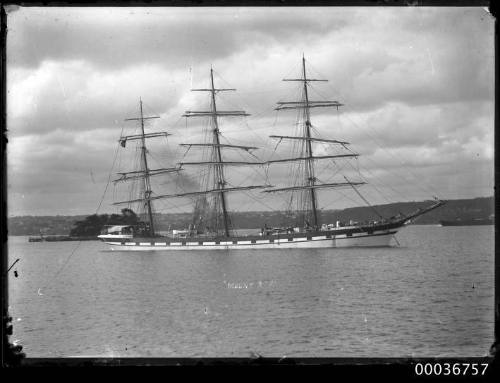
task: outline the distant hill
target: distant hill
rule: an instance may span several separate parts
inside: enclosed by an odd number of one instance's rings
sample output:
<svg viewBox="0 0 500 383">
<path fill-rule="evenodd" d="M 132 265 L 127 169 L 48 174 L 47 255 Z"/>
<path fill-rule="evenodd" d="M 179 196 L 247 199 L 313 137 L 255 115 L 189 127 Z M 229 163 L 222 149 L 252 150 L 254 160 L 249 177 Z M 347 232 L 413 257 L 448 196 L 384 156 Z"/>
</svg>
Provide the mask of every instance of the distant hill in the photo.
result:
<svg viewBox="0 0 500 383">
<path fill-rule="evenodd" d="M 40 230 L 43 230 L 43 233 L 49 235 L 69 235 L 70 230 L 76 222 L 85 219 L 87 215 L 69 216 L 62 216 L 58 215 L 56 216 L 20 216 L 8 218 L 8 235 L 36 235 L 40 234 Z"/>
<path fill-rule="evenodd" d="M 445 205 L 418 218 L 414 223 L 419 224 L 438 224 L 440 220 L 480 218 L 494 214 L 494 197 L 482 197 L 471 199 L 449 200 Z M 76 216 L 26 216 L 12 217 L 8 219 L 8 235 L 38 235 L 42 229 L 44 234 L 51 235 L 63 234 L 68 235 L 76 222 L 86 219 L 86 214 Z M 265 225 L 272 226 L 279 226 L 284 225 L 289 221 L 284 212 L 277 212 L 262 211 L 258 212 L 235 212 L 231 214 L 233 225 L 241 229 L 254 228 L 259 228 Z M 377 215 L 372 208 L 364 206 L 339 210 L 326 210 L 320 212 L 321 223 L 333 223 L 338 220 L 344 222 L 354 220 L 359 222 L 378 219 Z M 171 228 L 184 228 L 190 223 L 192 218 L 190 213 L 179 213 L 175 214 L 155 214 L 155 220 L 158 231 L 165 231 Z M 385 217 L 395 216 L 400 213 L 407 214 L 432 203 L 432 201 L 423 201 L 419 202 L 402 202 L 372 207 Z"/>
<path fill-rule="evenodd" d="M 480 218 L 487 217 L 495 213 L 494 204 L 494 197 L 480 197 L 482 198 L 452 200 L 448 200 L 446 204 L 419 217 L 415 220 L 414 224 L 437 224 L 442 220 Z M 325 211 L 326 220 L 323 222 L 328 222 L 336 220 L 345 221 L 352 219 L 356 221 L 361 221 L 377 219 L 376 213 L 368 207 L 356 207 L 330 213 Z M 395 216 L 399 213 L 407 214 L 423 207 L 429 206 L 434 201 L 425 201 L 421 202 L 402 202 L 390 204 L 373 206 L 377 211 L 385 217 Z"/>
</svg>

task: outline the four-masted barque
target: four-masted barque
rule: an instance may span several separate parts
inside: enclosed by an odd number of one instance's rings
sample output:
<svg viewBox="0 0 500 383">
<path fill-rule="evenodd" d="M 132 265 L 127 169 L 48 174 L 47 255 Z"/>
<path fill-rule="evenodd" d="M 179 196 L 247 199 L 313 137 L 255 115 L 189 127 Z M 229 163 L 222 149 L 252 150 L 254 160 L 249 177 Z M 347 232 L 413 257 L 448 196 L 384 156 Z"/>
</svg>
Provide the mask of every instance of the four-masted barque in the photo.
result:
<svg viewBox="0 0 500 383">
<path fill-rule="evenodd" d="M 99 237 L 114 250 L 200 250 L 257 249 L 318 248 L 357 247 L 373 247 L 390 246 L 393 236 L 403 227 L 417 217 L 442 205 L 443 201 L 439 200 L 411 214 L 385 218 L 363 223 L 322 223 L 318 206 L 318 189 L 352 188 L 362 199 L 366 201 L 356 188 L 366 182 L 348 180 L 344 175 L 342 182 L 320 182 L 315 174 L 315 162 L 326 160 L 334 161 L 358 157 L 348 149 L 349 142 L 333 139 L 326 139 L 314 136 L 311 121 L 311 109 L 322 107 L 342 107 L 339 101 L 314 101 L 309 98 L 310 83 L 328 80 L 308 78 L 306 70 L 306 61 L 303 57 L 301 77 L 282 80 L 297 82 L 301 84 L 301 98 L 296 101 L 279 101 L 275 110 L 298 110 L 298 135 L 270 135 L 271 138 L 292 143 L 295 156 L 288 158 L 270 159 L 266 161 L 228 161 L 223 155 L 224 150 L 236 150 L 248 153 L 258 148 L 254 147 L 220 143 L 221 132 L 218 119 L 225 117 L 249 116 L 244 110 L 218 110 L 216 97 L 219 92 L 235 91 L 235 89 L 215 88 L 213 70 L 210 71 L 210 87 L 191 90 L 210 93 L 210 109 L 205 111 L 187 111 L 183 117 L 208 117 L 210 122 L 207 142 L 179 144 L 186 147 L 203 149 L 204 160 L 195 162 L 179 162 L 175 167 L 150 169 L 148 165 L 146 139 L 169 136 L 167 132 L 144 133 L 144 121 L 156 117 L 143 117 L 142 102 L 140 102 L 140 117 L 128 120 L 140 120 L 140 134 L 121 137 L 119 141 L 124 148 L 127 141 L 140 140 L 141 169 L 122 173 L 117 181 L 139 181 L 141 188 L 140 198 L 114 203 L 118 205 L 140 203 L 147 218 L 141 225 L 108 227 Z M 295 213 L 289 224 L 279 228 L 263 228 L 258 235 L 238 235 L 233 227 L 227 199 L 228 193 L 258 190 L 264 196 L 269 193 L 288 193 L 297 204 Z M 264 183 L 260 185 L 232 186 L 228 182 L 225 172 L 227 166 L 271 166 L 292 163 L 291 185 L 278 187 Z M 152 205 L 156 199 L 188 198 L 195 202 L 193 223 L 189 227 L 171 231 L 166 235 L 159 235 L 155 230 Z M 172 173 L 177 174 L 192 166 L 205 167 L 204 176 L 200 183 L 201 190 L 159 195 L 154 194 L 151 187 L 150 177 Z M 313 150 L 316 143 L 341 146 L 345 151 L 339 154 L 317 155 Z"/>
</svg>

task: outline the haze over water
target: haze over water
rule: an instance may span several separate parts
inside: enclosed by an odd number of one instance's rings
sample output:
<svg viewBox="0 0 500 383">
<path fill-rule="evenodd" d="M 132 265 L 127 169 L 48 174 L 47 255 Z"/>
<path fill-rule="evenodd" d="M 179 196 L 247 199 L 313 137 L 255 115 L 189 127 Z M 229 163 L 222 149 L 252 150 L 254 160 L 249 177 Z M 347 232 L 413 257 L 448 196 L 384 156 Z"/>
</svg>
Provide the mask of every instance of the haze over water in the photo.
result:
<svg viewBox="0 0 500 383">
<path fill-rule="evenodd" d="M 18 271 L 18 279 L 10 274 L 9 287 L 10 313 L 13 318 L 14 333 L 11 339 L 19 342 L 28 357 L 102 356 L 107 357 L 247 357 L 254 353 L 267 357 L 383 357 L 485 356 L 493 342 L 494 268 L 494 226 L 463 227 L 409 226 L 397 234 L 401 247 L 378 249 L 261 250 L 251 251 L 110 252 L 102 242 L 61 242 L 29 243 L 26 237 L 9 237 L 9 264 L 20 258 L 14 269 Z"/>
</svg>

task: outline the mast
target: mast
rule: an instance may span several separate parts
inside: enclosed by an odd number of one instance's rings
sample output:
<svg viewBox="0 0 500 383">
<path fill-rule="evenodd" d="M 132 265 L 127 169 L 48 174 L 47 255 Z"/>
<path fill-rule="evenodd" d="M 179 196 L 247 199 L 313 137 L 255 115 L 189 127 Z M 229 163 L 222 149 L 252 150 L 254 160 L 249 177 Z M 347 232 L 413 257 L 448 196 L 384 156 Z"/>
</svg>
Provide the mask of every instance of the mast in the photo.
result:
<svg viewBox="0 0 500 383">
<path fill-rule="evenodd" d="M 196 89 L 192 89 L 192 91 L 203 91 L 210 92 L 211 96 L 211 106 L 209 111 L 186 111 L 183 117 L 201 117 L 208 116 L 211 118 L 212 130 L 212 143 L 206 143 L 200 144 L 194 143 L 181 145 L 190 147 L 211 147 L 211 157 L 209 161 L 195 162 L 182 162 L 178 164 L 179 166 L 192 165 L 205 165 L 212 166 L 214 170 L 213 188 L 202 192 L 192 193 L 183 193 L 175 195 L 175 197 L 209 194 L 213 194 L 217 195 L 214 205 L 216 216 L 216 225 L 218 230 L 219 206 L 221 211 L 224 236 L 230 237 L 230 217 L 228 211 L 226 196 L 227 192 L 269 187 L 271 185 L 262 185 L 243 187 L 234 187 L 226 188 L 227 184 L 224 173 L 224 166 L 229 165 L 263 165 L 263 163 L 255 162 L 233 161 L 224 161 L 221 153 L 221 149 L 240 149 L 248 152 L 257 148 L 253 147 L 236 145 L 221 144 L 218 117 L 245 116 L 249 116 L 246 112 L 237 110 L 231 111 L 218 111 L 216 103 L 216 93 L 223 91 L 234 91 L 237 89 L 221 88 L 216 88 L 214 82 L 213 68 L 210 69 L 210 88 Z M 162 198 L 167 198 L 172 196 L 165 196 Z"/>
<path fill-rule="evenodd" d="M 213 75 L 213 67 L 210 71 L 211 83 L 211 103 L 213 115 L 212 114 L 213 128 L 213 137 L 215 146 L 216 156 L 216 161 L 220 163 L 215 164 L 215 174 L 217 185 L 221 190 L 219 194 L 222 208 L 224 229 L 226 237 L 229 237 L 229 220 L 227 211 L 226 206 L 226 200 L 225 195 L 223 191 L 226 183 L 224 178 L 224 174 L 221 154 L 220 147 L 219 133 L 217 117 L 217 112 L 215 96 L 215 91 Z"/>
<path fill-rule="evenodd" d="M 150 119 L 158 118 L 160 116 L 144 117 L 143 112 L 143 105 L 141 97 L 140 100 L 140 117 L 127 119 L 124 121 L 140 121 L 141 127 L 141 133 L 137 135 L 125 136 L 119 138 L 120 146 L 125 147 L 127 141 L 136 140 L 141 140 L 141 170 L 121 173 L 121 177 L 113 182 L 141 179 L 143 184 L 144 192 L 143 198 L 139 200 L 145 202 L 146 212 L 148 216 L 149 226 L 149 232 L 150 236 L 154 236 L 155 232 L 153 219 L 151 197 L 152 190 L 151 189 L 150 176 L 178 170 L 180 169 L 155 169 L 151 174 L 148 164 L 147 157 L 146 138 L 164 136 L 168 136 L 169 134 L 165 132 L 150 133 L 146 135 L 144 127 L 144 121 Z M 132 176 L 127 176 L 127 174 L 132 174 Z"/>
<path fill-rule="evenodd" d="M 143 107 L 142 103 L 142 99 L 140 99 L 141 130 L 142 136 L 141 138 L 142 144 L 141 150 L 142 154 L 144 169 L 144 189 L 145 187 L 144 197 L 147 206 L 150 225 L 150 235 L 154 236 L 155 233 L 153 219 L 151 201 L 150 199 L 151 195 L 151 187 L 146 152 L 146 146 L 144 126 Z"/>
<path fill-rule="evenodd" d="M 318 138 L 312 136 L 311 131 L 312 126 L 311 122 L 310 109 L 320 107 L 338 107 L 344 105 L 337 101 L 310 101 L 308 91 L 308 83 L 315 81 L 320 82 L 329 80 L 307 78 L 305 58 L 303 55 L 302 62 L 302 74 L 301 78 L 283 79 L 283 81 L 297 81 L 302 82 L 302 99 L 299 101 L 279 101 L 275 110 L 284 110 L 299 109 L 304 121 L 302 136 L 274 135 L 269 136 L 280 140 L 302 141 L 305 153 L 297 157 L 267 161 L 266 164 L 299 161 L 304 161 L 304 185 L 265 190 L 266 193 L 296 191 L 301 190 L 305 191 L 309 201 L 305 205 L 309 212 L 308 216 L 312 218 L 313 228 L 317 229 L 320 225 L 317 208 L 318 203 L 316 189 L 325 188 L 334 188 L 348 186 L 361 185 L 365 182 L 318 183 L 315 176 L 314 161 L 317 160 L 339 158 L 357 157 L 360 155 L 354 153 L 333 155 L 315 156 L 313 152 L 312 143 L 319 142 L 333 144 L 338 144 L 347 149 L 348 142 L 336 140 Z"/>
<path fill-rule="evenodd" d="M 316 194 L 314 186 L 315 181 L 314 172 L 314 165 L 312 160 L 313 154 L 312 149 L 310 129 L 310 119 L 309 102 L 307 84 L 306 70 L 305 65 L 305 58 L 303 55 L 302 65 L 303 63 L 303 71 L 304 103 L 305 101 L 304 109 L 305 119 L 306 117 L 305 125 L 306 151 L 307 159 L 305 160 L 306 164 L 306 176 L 309 186 L 311 186 L 310 191 L 311 210 L 313 214 L 313 227 L 316 229 L 318 226 L 318 221 L 316 203 Z"/>
<path fill-rule="evenodd" d="M 141 143 L 142 171 L 143 173 L 144 199 L 147 209 L 148 218 L 150 226 L 150 236 L 154 236 L 154 226 L 152 213 L 151 200 L 150 201 L 151 193 L 151 187 L 146 152 L 146 146 L 144 126 L 144 121 L 142 100 L 140 97 L 140 117 L 139 119 L 141 123 L 141 136 L 140 134 Z"/>
</svg>

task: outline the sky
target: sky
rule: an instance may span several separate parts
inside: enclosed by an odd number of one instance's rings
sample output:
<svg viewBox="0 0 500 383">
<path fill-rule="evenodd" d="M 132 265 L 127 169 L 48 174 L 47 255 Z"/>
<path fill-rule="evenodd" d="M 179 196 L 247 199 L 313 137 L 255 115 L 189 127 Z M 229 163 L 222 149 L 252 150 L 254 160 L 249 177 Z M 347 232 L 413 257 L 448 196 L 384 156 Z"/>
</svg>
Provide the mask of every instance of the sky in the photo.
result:
<svg viewBox="0 0 500 383">
<path fill-rule="evenodd" d="M 214 69 L 215 87 L 236 88 L 234 92 L 219 92 L 217 101 L 219 110 L 245 110 L 251 116 L 220 119 L 223 143 L 260 147 L 250 153 L 227 150 L 226 160 L 262 161 L 287 157 L 289 142 L 272 140 L 269 135 L 296 135 L 295 112 L 274 110 L 277 101 L 297 101 L 299 84 L 281 80 L 300 77 L 302 60 L 305 56 L 308 76 L 329 81 L 311 83 L 310 99 L 335 100 L 345 105 L 339 108 L 314 108 L 311 119 L 316 137 L 347 141 L 351 150 L 361 155 L 357 159 L 317 164 L 316 175 L 321 182 L 344 182 L 343 176 L 368 183 L 358 189 L 371 204 L 410 201 L 469 198 L 494 195 L 494 20 L 485 9 L 458 7 L 344 7 L 104 8 L 10 7 L 8 11 L 7 61 L 7 137 L 8 215 L 69 215 L 118 212 L 120 208 L 110 203 L 128 198 L 122 184 L 110 183 L 116 171 L 134 170 L 134 147 L 130 141 L 125 149 L 118 146 L 119 135 L 137 133 L 137 125 L 124 119 L 138 116 L 141 97 L 146 115 L 162 117 L 147 123 L 145 132 L 166 131 L 173 135 L 148 142 L 152 167 L 170 167 L 182 160 L 199 160 L 200 150 L 179 147 L 178 143 L 203 142 L 205 121 L 181 117 L 186 110 L 207 110 L 209 96 L 189 89 L 208 87 L 210 68 Z M 231 186 L 271 184 L 283 188 L 291 178 L 284 165 L 225 168 Z M 285 196 L 256 192 L 231 194 L 229 205 L 234 210 L 272 210 L 285 207 Z M 156 195 L 194 188 L 201 175 L 187 168 L 184 174 L 153 180 Z M 325 210 L 365 204 L 351 189 L 319 191 L 318 199 Z M 154 205 L 162 213 L 190 212 L 190 200 L 168 199 Z M 315 156 L 341 153 L 338 145 L 314 144 Z"/>
</svg>

